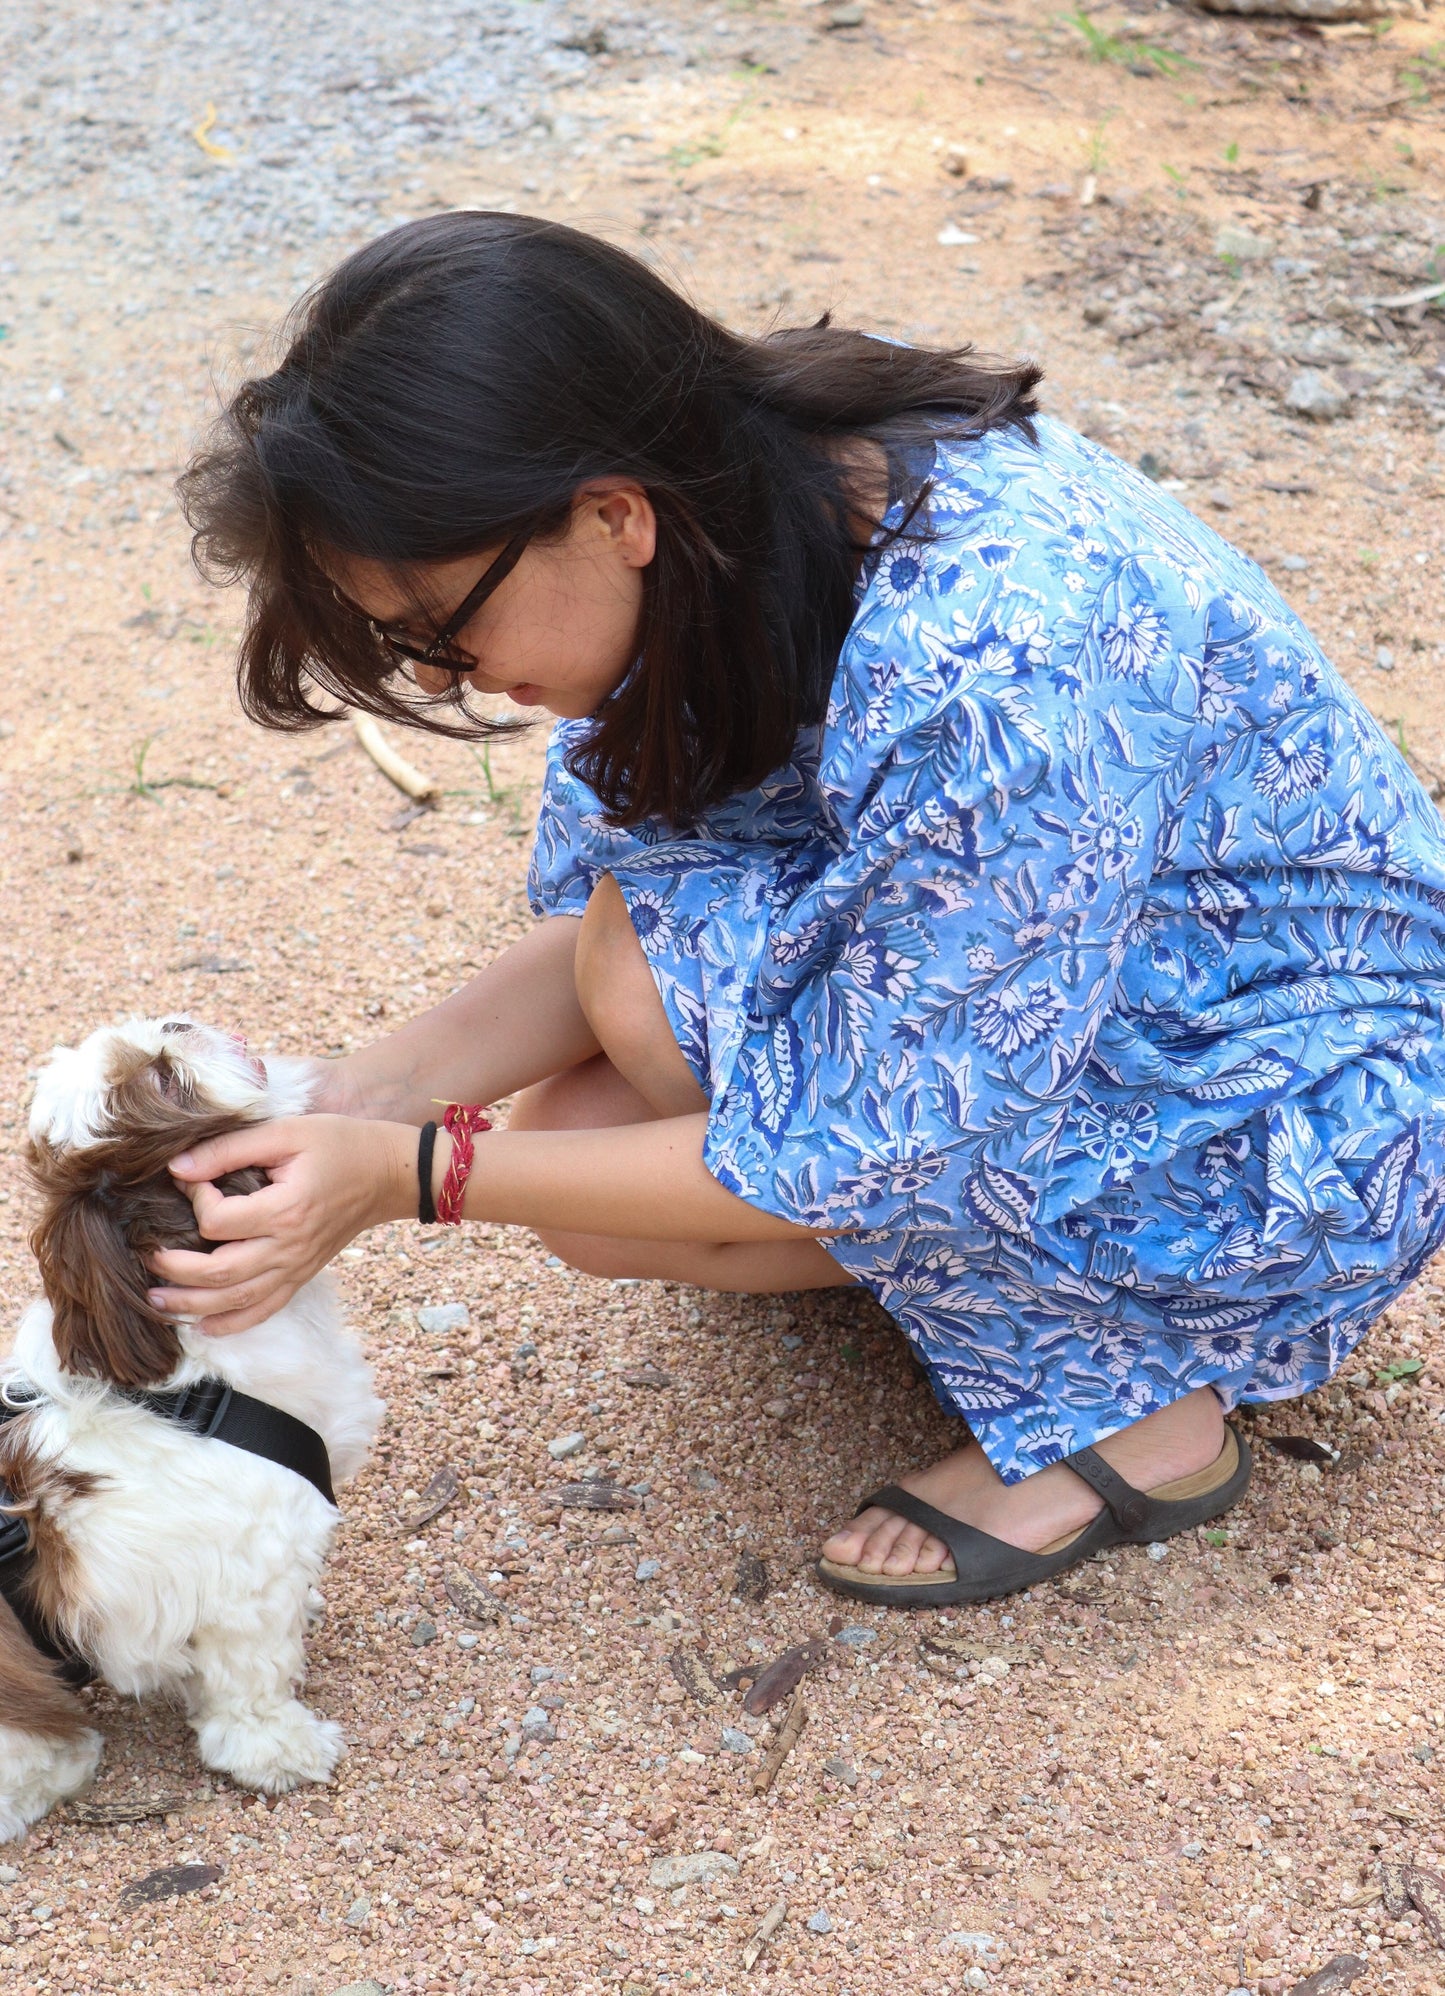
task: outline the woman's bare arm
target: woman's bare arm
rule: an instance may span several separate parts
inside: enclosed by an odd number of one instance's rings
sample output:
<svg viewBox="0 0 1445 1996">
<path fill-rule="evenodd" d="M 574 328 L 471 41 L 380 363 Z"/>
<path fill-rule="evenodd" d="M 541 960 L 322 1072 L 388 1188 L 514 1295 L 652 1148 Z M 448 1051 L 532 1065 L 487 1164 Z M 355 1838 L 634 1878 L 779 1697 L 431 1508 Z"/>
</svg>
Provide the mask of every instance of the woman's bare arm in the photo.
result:
<svg viewBox="0 0 1445 1996">
<path fill-rule="evenodd" d="M 338 1061 L 317 1063 L 316 1111 L 417 1126 L 436 1115 L 438 1100 L 490 1103 L 593 1056 L 599 1048 L 578 1002 L 573 967 L 581 918 L 559 915 L 543 921 L 453 995 L 380 1040 Z"/>
<path fill-rule="evenodd" d="M 158 1308 L 204 1320 L 206 1330 L 222 1335 L 249 1328 L 273 1313 L 357 1234 L 376 1224 L 417 1215 L 417 1130 L 404 1124 L 313 1115 L 264 1124 L 217 1139 L 172 1162 L 173 1173 L 191 1189 L 201 1233 L 224 1244 L 209 1255 L 169 1249 L 150 1258 L 161 1287 L 153 1293 Z M 826 1237 L 747 1204 L 716 1182 L 703 1163 L 705 1113 L 594 1130 L 497 1132 L 480 1135 L 463 1205 L 466 1219 L 633 1239 L 731 1244 Z M 267 1168 L 272 1182 L 248 1197 L 225 1197 L 208 1181 L 248 1164 Z M 446 1167 L 448 1138 L 439 1136 L 432 1177 L 438 1187 Z"/>
</svg>

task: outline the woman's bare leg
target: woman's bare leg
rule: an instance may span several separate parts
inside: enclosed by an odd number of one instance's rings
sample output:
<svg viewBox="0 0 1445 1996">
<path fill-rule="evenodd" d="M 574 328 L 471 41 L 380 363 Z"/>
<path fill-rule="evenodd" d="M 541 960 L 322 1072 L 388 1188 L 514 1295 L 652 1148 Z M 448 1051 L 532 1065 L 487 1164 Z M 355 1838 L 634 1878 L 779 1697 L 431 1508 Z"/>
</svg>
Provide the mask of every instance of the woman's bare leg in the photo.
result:
<svg viewBox="0 0 1445 1996">
<path fill-rule="evenodd" d="M 707 1108 L 707 1100 L 675 1040 L 663 1005 L 617 884 L 607 875 L 593 892 L 578 938 L 575 973 L 580 1004 L 603 1053 L 525 1090 L 516 1100 L 509 1125 L 514 1129 L 599 1128 L 691 1113 Z M 817 1242 L 694 1243 L 636 1241 L 554 1231 L 540 1237 L 549 1250 L 574 1267 L 591 1274 L 674 1280 L 709 1289 L 746 1293 L 767 1293 L 846 1285 L 854 1280 Z"/>
</svg>

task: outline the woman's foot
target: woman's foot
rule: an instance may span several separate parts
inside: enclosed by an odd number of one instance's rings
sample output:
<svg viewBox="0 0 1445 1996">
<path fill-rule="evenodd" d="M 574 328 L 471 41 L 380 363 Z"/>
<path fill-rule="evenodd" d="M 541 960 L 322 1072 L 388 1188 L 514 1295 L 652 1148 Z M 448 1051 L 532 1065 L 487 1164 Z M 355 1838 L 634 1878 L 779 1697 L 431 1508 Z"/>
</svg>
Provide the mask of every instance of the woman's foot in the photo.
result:
<svg viewBox="0 0 1445 1996">
<path fill-rule="evenodd" d="M 1068 1468 L 1058 1464 L 1012 1485 L 1004 1484 L 978 1446 L 971 1443 L 927 1468 L 898 1477 L 901 1486 L 941 1511 L 1021 1549 L 1037 1552 L 1083 1528 L 1102 1508 L 1101 1498 Z M 1203 1387 L 1096 1444 L 1096 1452 L 1130 1484 L 1145 1492 L 1208 1467 L 1224 1447 L 1225 1427 L 1221 1404 L 1211 1388 Z M 946 1546 L 921 1528 L 874 1506 L 837 1531 L 822 1548 L 826 1560 L 892 1578 L 937 1572 L 951 1562 Z"/>
</svg>

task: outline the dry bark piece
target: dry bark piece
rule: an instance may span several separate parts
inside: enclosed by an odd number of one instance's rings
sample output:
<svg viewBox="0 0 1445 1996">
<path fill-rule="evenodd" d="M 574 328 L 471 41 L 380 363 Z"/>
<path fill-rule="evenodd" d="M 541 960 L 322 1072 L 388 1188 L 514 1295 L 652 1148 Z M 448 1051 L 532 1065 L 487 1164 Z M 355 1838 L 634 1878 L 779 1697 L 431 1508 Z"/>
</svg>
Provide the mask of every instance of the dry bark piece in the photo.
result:
<svg viewBox="0 0 1445 1996">
<path fill-rule="evenodd" d="M 734 1596 L 746 1602 L 759 1603 L 766 1598 L 770 1585 L 768 1571 L 765 1561 L 758 1556 L 747 1552 L 741 1552 L 738 1557 L 732 1592 Z"/>
<path fill-rule="evenodd" d="M 999 1658 L 1012 1665 L 1032 1660 L 1038 1652 L 1030 1645 L 997 1641 L 983 1641 L 945 1630 L 930 1633 L 922 1638 L 921 1649 L 926 1653 L 958 1660 L 983 1662 L 991 1658 Z"/>
<path fill-rule="evenodd" d="M 787 1714 L 773 1741 L 763 1765 L 753 1777 L 752 1788 L 755 1795 L 764 1793 L 770 1790 L 808 1720 L 808 1711 L 800 1690 L 795 1696 Z"/>
<path fill-rule="evenodd" d="M 424 805 L 434 804 L 440 793 L 440 786 L 397 751 L 384 735 L 375 719 L 367 714 L 353 713 L 353 725 L 357 740 L 371 760 L 392 783 L 415 802 Z"/>
<path fill-rule="evenodd" d="M 746 1944 L 742 1953 L 742 1964 L 745 1971 L 750 1971 L 754 1966 L 764 1946 L 785 1920 L 788 1908 L 786 1901 L 778 1901 L 764 1917 L 753 1937 Z"/>
<path fill-rule="evenodd" d="M 101 1802 L 72 1801 L 69 1805 L 69 1812 L 74 1821 L 85 1825 L 98 1826 L 136 1822 L 160 1817 L 185 1807 L 187 1797 L 177 1794 L 164 1794 L 140 1800 Z"/>
<path fill-rule="evenodd" d="M 125 1886 L 118 1897 L 120 1906 L 128 1908 L 198 1891 L 218 1882 L 222 1874 L 220 1866 L 206 1864 L 191 1864 L 160 1868 Z"/>
<path fill-rule="evenodd" d="M 1367 1972 L 1367 1964 L 1356 1955 L 1338 1955 L 1318 1970 L 1291 1987 L 1286 1996 L 1336 1996 L 1336 1992 L 1347 1990 L 1356 1979 Z"/>
<path fill-rule="evenodd" d="M 543 1501 L 566 1508 L 574 1508 L 604 1512 L 636 1508 L 641 1500 L 631 1491 L 598 1479 L 590 1479 L 566 1485 L 557 1490 L 545 1493 Z"/>
<path fill-rule="evenodd" d="M 705 1708 L 715 1703 L 723 1694 L 723 1689 L 704 1656 L 699 1653 L 679 1649 L 670 1657 L 670 1667 L 677 1681 L 696 1703 Z"/>
<path fill-rule="evenodd" d="M 1445 1947 L 1445 1878 L 1436 1872 L 1407 1864 L 1403 1869 L 1403 1885 L 1409 1901 L 1420 1914 L 1437 1947 Z"/>
<path fill-rule="evenodd" d="M 460 1487 L 457 1473 L 448 1466 L 443 1466 L 433 1476 L 423 1492 L 417 1509 L 399 1522 L 398 1529 L 403 1532 L 412 1532 L 434 1519 L 454 1500 Z"/>
<path fill-rule="evenodd" d="M 631 1387 L 661 1389 L 671 1386 L 674 1382 L 673 1376 L 661 1369 L 649 1365 L 644 1367 L 629 1371 L 622 1375 L 623 1383 Z"/>
<path fill-rule="evenodd" d="M 1322 23 L 1342 23 L 1370 21 L 1412 12 L 1412 0 L 1194 0 L 1197 7 L 1209 13 L 1294 19 Z"/>
<path fill-rule="evenodd" d="M 499 1621 L 503 1611 L 501 1601 L 465 1567 L 453 1566 L 443 1570 L 443 1587 L 449 1600 L 464 1619 L 476 1625 L 483 1626 Z"/>
<path fill-rule="evenodd" d="M 1310 1437 L 1297 1435 L 1268 1436 L 1268 1444 L 1273 1451 L 1291 1459 L 1309 1463 L 1335 1465 L 1338 1460 L 1338 1452 Z"/>
<path fill-rule="evenodd" d="M 1391 1920 L 1402 1918 L 1411 1908 L 1412 1903 L 1405 1880 L 1404 1868 L 1398 1865 L 1383 1862 L 1378 1866 L 1379 1892 L 1385 1913 Z"/>
<path fill-rule="evenodd" d="M 820 1661 L 825 1651 L 825 1645 L 817 1640 L 788 1649 L 760 1671 L 744 1699 L 744 1711 L 755 1716 L 765 1713 L 790 1695 L 808 1672 Z M 749 1673 L 739 1672 L 733 1674 L 737 1681 Z"/>
</svg>

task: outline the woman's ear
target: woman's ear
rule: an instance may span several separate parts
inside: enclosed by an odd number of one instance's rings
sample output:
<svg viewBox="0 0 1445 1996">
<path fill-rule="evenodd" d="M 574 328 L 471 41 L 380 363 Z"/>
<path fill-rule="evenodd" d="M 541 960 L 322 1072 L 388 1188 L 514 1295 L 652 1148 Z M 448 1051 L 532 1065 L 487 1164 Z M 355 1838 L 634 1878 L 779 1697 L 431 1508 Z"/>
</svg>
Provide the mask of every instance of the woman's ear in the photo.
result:
<svg viewBox="0 0 1445 1996">
<path fill-rule="evenodd" d="M 118 1186 L 102 1178 L 53 1193 L 48 1207 L 31 1240 L 53 1315 L 52 1338 L 61 1369 L 126 1387 L 148 1387 L 162 1382 L 173 1373 L 182 1355 L 177 1329 L 147 1300 L 150 1278 L 132 1237 L 138 1214 L 131 1210 L 134 1201 L 147 1199 L 152 1189 Z M 173 1197 L 189 1210 L 183 1194 L 171 1186 Z"/>
<path fill-rule="evenodd" d="M 651 499 L 643 487 L 622 479 L 589 480 L 578 495 L 578 503 L 595 521 L 612 546 L 630 568 L 644 568 L 652 562 L 656 553 L 657 535 L 656 515 Z"/>
</svg>

